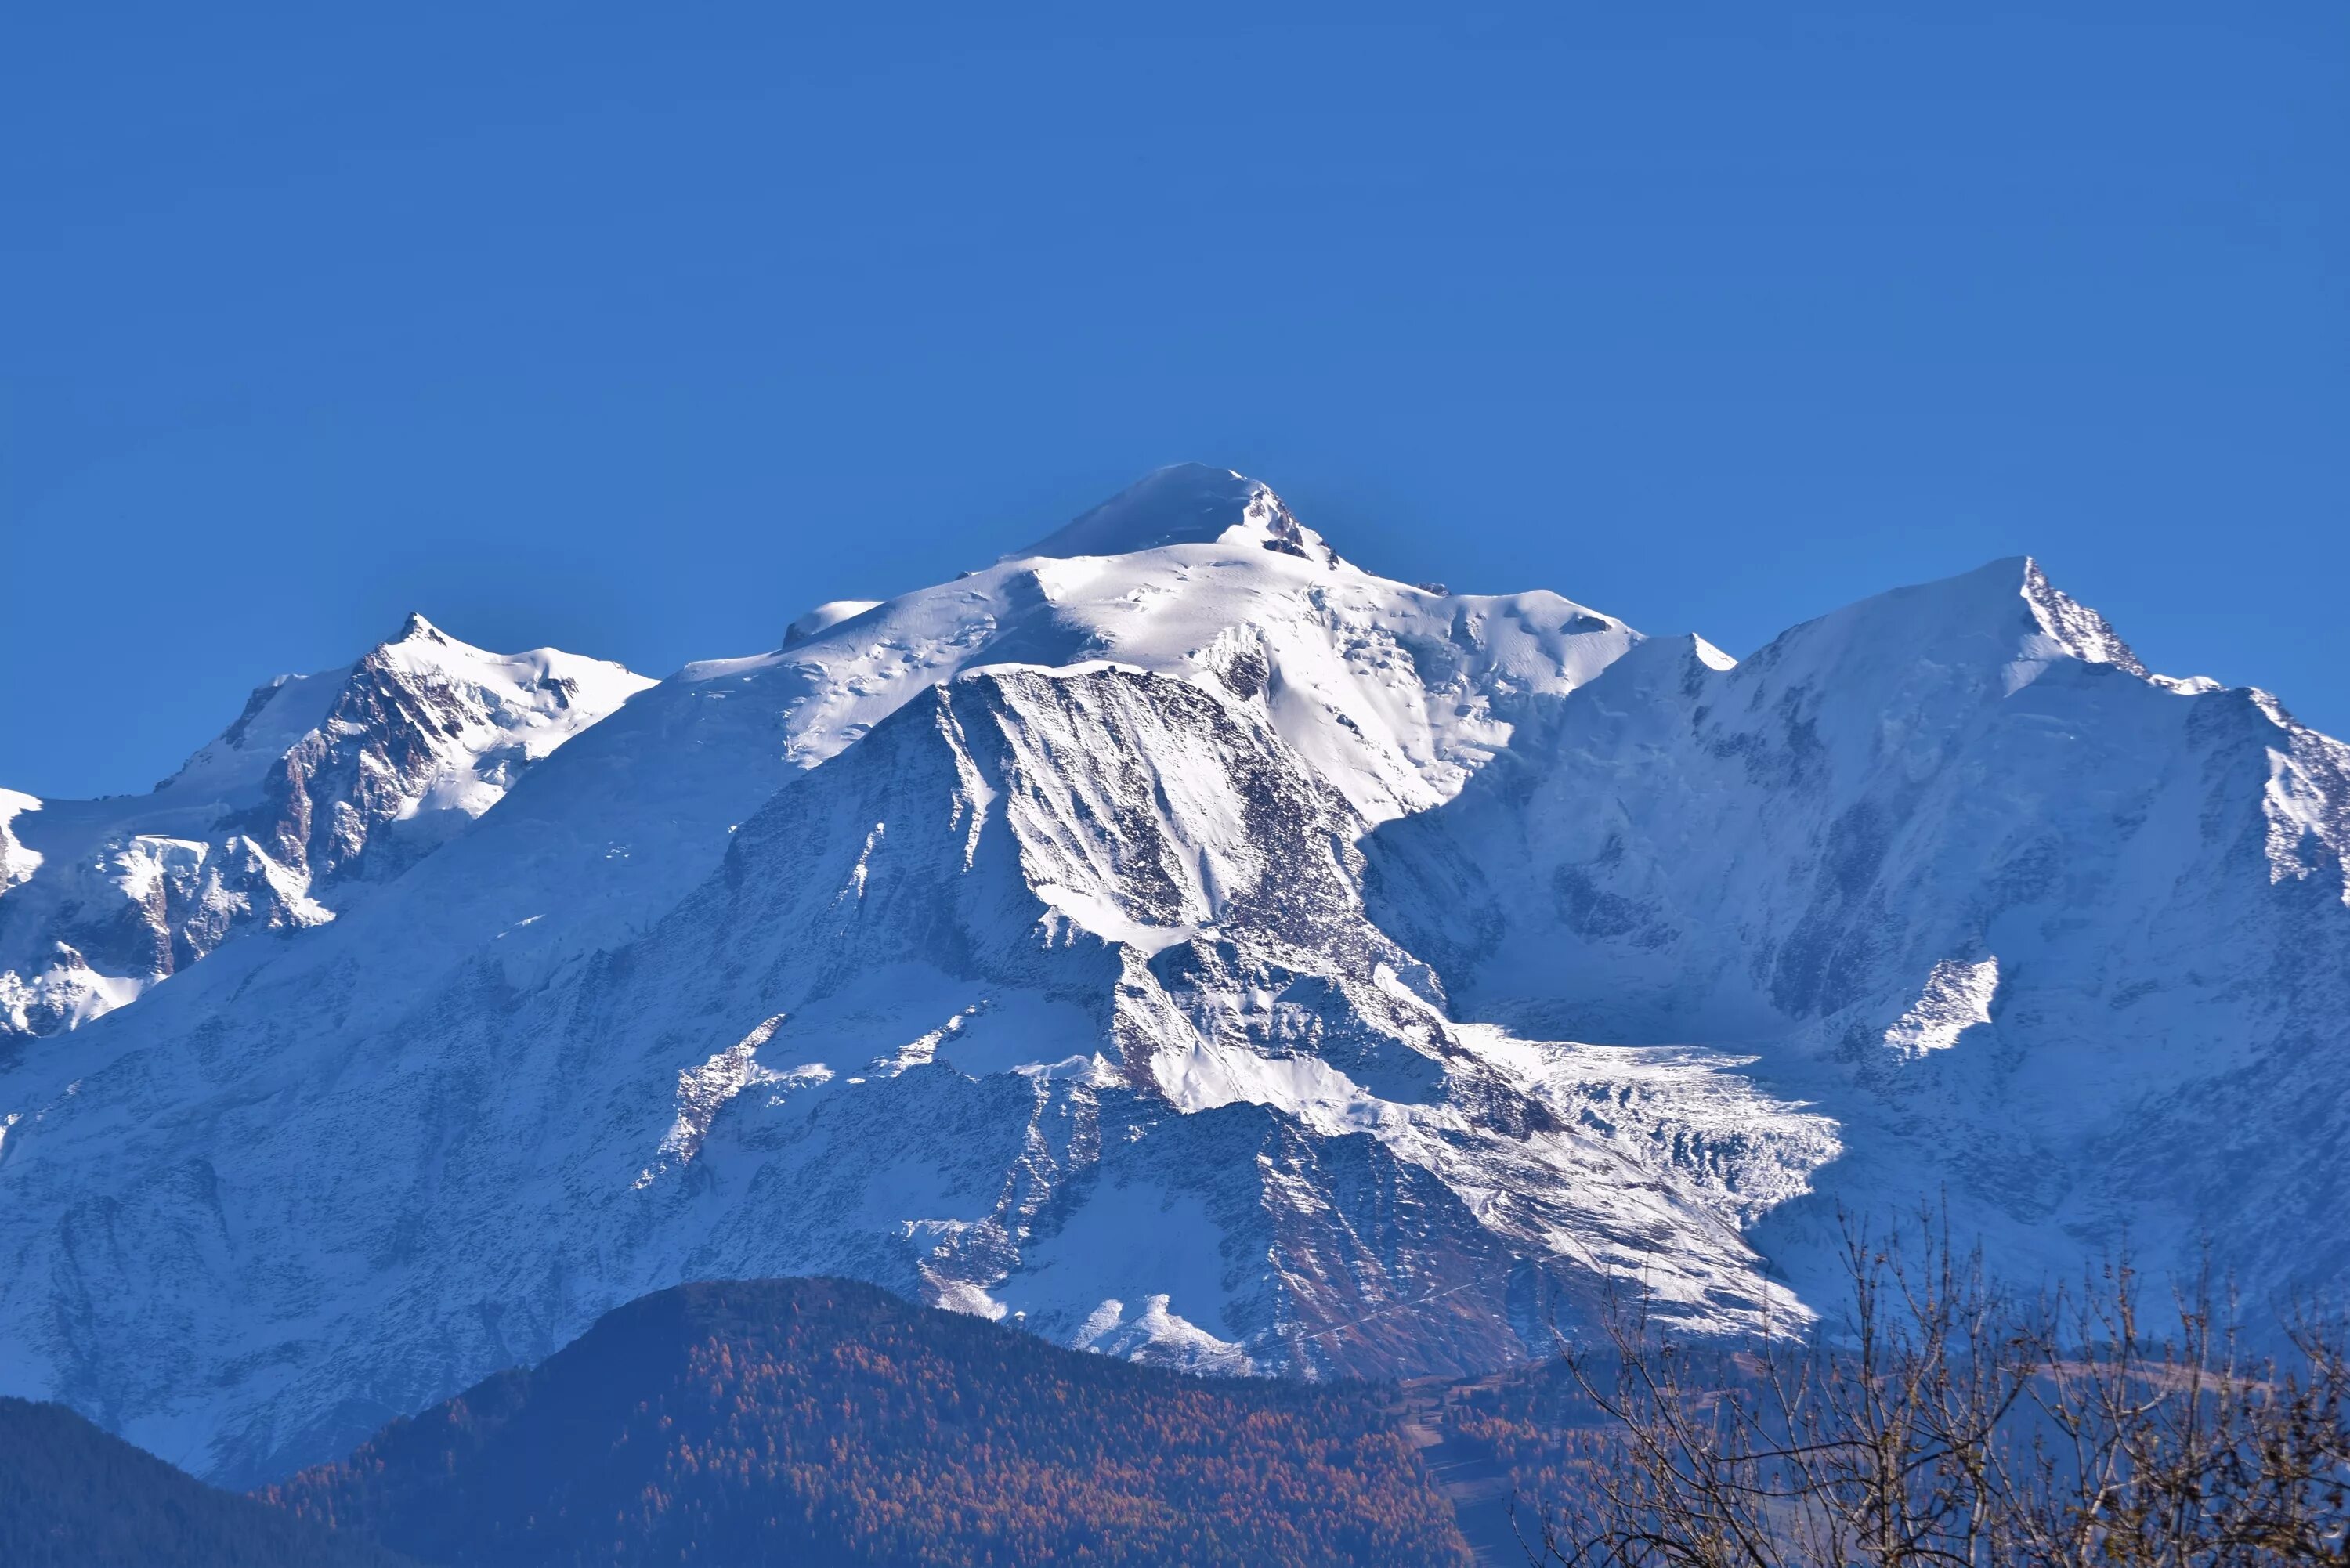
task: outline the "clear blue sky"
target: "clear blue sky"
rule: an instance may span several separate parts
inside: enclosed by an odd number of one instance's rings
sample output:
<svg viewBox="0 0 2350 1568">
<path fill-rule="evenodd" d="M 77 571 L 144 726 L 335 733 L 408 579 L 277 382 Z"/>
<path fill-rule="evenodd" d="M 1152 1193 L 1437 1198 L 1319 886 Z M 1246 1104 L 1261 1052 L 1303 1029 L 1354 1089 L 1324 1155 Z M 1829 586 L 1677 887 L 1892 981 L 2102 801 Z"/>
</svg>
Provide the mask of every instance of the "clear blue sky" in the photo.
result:
<svg viewBox="0 0 2350 1568">
<path fill-rule="evenodd" d="M 2136 4 L 1333 7 L 837 7 L 834 23 L 784 20 L 803 6 L 16 6 L 0 47 L 0 784 L 59 794 L 144 788 L 232 718 L 258 680 L 348 660 L 416 607 L 465 639 L 501 649 L 552 642 L 663 673 L 687 659 L 759 650 L 814 600 L 889 595 L 994 556 L 1159 462 L 1198 458 L 1261 475 L 1361 564 L 1471 589 L 1551 587 L 1658 632 L 1697 628 L 1738 654 L 1847 598 L 2028 550 L 2164 668 L 2270 686 L 2313 722 L 2350 733 L 2342 649 L 2350 537 L 2350 5 Z"/>
</svg>

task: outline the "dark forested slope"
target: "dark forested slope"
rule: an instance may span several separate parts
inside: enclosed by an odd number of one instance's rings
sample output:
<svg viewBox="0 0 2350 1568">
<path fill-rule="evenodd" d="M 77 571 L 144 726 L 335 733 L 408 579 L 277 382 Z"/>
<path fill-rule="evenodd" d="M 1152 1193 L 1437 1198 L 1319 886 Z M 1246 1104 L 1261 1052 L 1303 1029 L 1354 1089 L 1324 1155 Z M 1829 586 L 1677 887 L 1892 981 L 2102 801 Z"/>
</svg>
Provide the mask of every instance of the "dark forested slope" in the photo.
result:
<svg viewBox="0 0 2350 1568">
<path fill-rule="evenodd" d="M 249 1498 L 213 1490 L 149 1453 L 109 1435 L 62 1406 L 0 1397 L 0 1563 L 11 1568 L 398 1568 L 400 1560 L 369 1544 L 334 1538 L 326 1531 Z"/>
<path fill-rule="evenodd" d="M 393 1423 L 341 1464 L 310 1469 L 265 1494 L 300 1519 L 363 1532 L 430 1563 L 520 1568 L 647 1563 L 941 1564 L 1234 1563 L 1259 1564 L 1455 1563 L 1463 1552 L 1449 1509 L 1376 1401 L 1351 1390 L 1200 1379 L 1057 1348 L 977 1319 L 916 1307 L 873 1287 L 831 1279 L 680 1286 L 619 1308 L 536 1370 L 504 1373 L 412 1419 Z"/>
</svg>

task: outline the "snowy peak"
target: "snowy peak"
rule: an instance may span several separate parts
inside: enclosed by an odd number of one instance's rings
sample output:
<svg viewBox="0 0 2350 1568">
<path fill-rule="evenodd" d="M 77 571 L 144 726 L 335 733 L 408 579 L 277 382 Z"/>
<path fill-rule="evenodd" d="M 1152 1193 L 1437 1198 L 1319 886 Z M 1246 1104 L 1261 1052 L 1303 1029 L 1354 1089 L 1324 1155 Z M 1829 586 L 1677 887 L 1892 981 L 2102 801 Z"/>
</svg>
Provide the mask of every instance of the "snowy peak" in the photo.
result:
<svg viewBox="0 0 2350 1568">
<path fill-rule="evenodd" d="M 545 648 L 504 656 L 459 641 L 411 614 L 400 637 L 371 650 L 353 667 L 323 722 L 279 756 L 264 785 L 262 822 L 286 861 L 320 877 L 348 873 L 380 830 L 400 824 L 405 839 L 391 871 L 494 805 L 521 772 L 654 682 L 616 665 Z"/>
<path fill-rule="evenodd" d="M 448 642 L 452 640 L 420 612 L 411 611 L 404 620 L 400 630 L 390 641 L 395 643 L 413 640 Z"/>
<path fill-rule="evenodd" d="M 2225 1238 L 2230 1264 L 2276 1288 L 2339 1288 L 2350 1248 L 2306 1245 L 2310 1221 L 2277 1218 L 2313 1191 L 2339 1206 L 2338 1132 L 2273 1136 L 2307 1104 L 2340 1104 L 2350 1010 L 2350 751 L 2298 725 L 2261 694 L 2151 675 L 2102 616 L 2059 592 L 2033 561 L 2017 558 L 1860 602 L 1794 629 L 1735 669 L 1715 672 L 1662 640 L 1642 645 L 1558 705 L 1555 724 L 1446 805 L 1380 831 L 1367 846 L 1386 888 L 1373 912 L 1389 932 L 1434 966 L 1465 1015 L 1622 1044 L 1752 1042 L 1766 1085 L 1796 1085 L 1835 1119 L 1854 1157 L 1824 1171 L 1819 1187 L 1854 1209 L 1882 1209 L 1891 1193 L 1944 1192 L 1954 1226 L 2003 1250 L 2011 1272 L 2061 1273 L 2124 1234 L 2166 1266 L 2192 1263 L 2196 1237 Z M 1817 1277 L 1797 1252 L 1817 1240 L 1783 1232 L 1775 1256 L 1801 1284 Z"/>
<path fill-rule="evenodd" d="M 639 715 L 667 714 L 697 732 L 696 753 L 678 768 L 723 767 L 733 780 L 752 779 L 779 758 L 795 771 L 825 763 L 932 683 L 986 663 L 1065 665 L 1103 659 L 1192 680 L 1261 706 L 1281 735 L 1372 822 L 1442 800 L 1503 745 L 1530 703 L 1583 683 L 1640 639 L 1627 625 L 1548 592 L 1484 596 L 1439 594 L 1383 578 L 1342 560 L 1264 484 L 1224 470 L 1191 463 L 1159 471 L 1031 546 L 978 571 L 880 603 L 852 599 L 818 607 L 795 621 L 780 650 L 687 666 Z"/>
<path fill-rule="evenodd" d="M 1944 704 L 2010 697 L 2060 665 L 2108 667 L 2174 692 L 2196 693 L 2218 689 L 2208 679 L 2178 680 L 2151 674 L 2103 615 L 2056 589 L 2033 558 L 2002 558 L 1966 574 L 1882 593 L 1790 629 L 1742 667 L 1742 678 L 1783 689 L 1794 686 L 1816 692 L 1830 673 L 1853 711 L 1870 702 L 1898 711 L 1916 701 Z"/>
<path fill-rule="evenodd" d="M 1187 462 L 1162 468 L 1010 558 L 1027 556 L 1067 557 L 1119 556 L 1179 545 L 1247 544 L 1329 567 L 1341 560 L 1319 535 L 1301 524 L 1271 487 L 1230 470 Z"/>
<path fill-rule="evenodd" d="M 394 636 L 344 670 L 279 678 L 255 691 L 236 721 L 149 795 L 15 808 L 16 826 L 0 826 L 0 890 L 10 894 L 0 918 L 0 1034 L 56 1033 L 115 1009 L 212 950 L 237 930 L 323 925 L 348 900 L 345 886 L 385 881 L 471 824 L 526 769 L 652 683 L 618 665 L 548 649 L 501 655 L 459 641 L 412 613 Z"/>
<path fill-rule="evenodd" d="M 2045 634 L 2038 612 L 2025 593 L 2037 570 L 2027 557 L 2011 557 L 1952 576 L 1891 589 L 1848 605 L 1786 631 L 1757 659 L 1776 662 L 1786 656 L 1771 650 L 1799 649 L 1814 653 L 1873 648 L 1887 660 L 1918 656 L 1971 663 L 2013 659 L 2026 638 Z"/>
<path fill-rule="evenodd" d="M 283 674 L 255 689 L 236 720 L 219 736 L 192 755 L 177 773 L 158 783 L 155 789 L 196 793 L 227 801 L 249 800 L 281 758 L 323 723 L 347 698 L 350 682 L 374 661 L 381 662 L 400 649 L 400 663 L 413 668 L 451 668 L 468 660 L 489 662 L 501 657 L 453 640 L 419 613 L 411 612 L 393 637 L 377 645 L 352 666 L 308 674 Z"/>
<path fill-rule="evenodd" d="M 306 675 L 281 675 L 254 691 L 235 722 L 156 788 L 180 792 L 175 805 L 195 794 L 231 804 L 247 804 L 270 783 L 286 755 L 323 731 L 343 735 L 399 718 L 380 710 L 389 700 L 413 722 L 444 730 L 456 717 L 438 711 L 452 701 L 466 709 L 465 722 L 523 734 L 535 759 L 655 682 L 618 665 L 546 647 L 505 655 L 463 642 L 412 611 L 393 637 L 378 644 L 349 667 Z M 408 693 L 405 699 L 389 698 L 387 681 Z"/>
<path fill-rule="evenodd" d="M 504 728 L 536 728 L 532 717 L 570 712 L 603 714 L 655 682 L 618 664 L 544 647 L 506 655 L 459 640 L 415 612 L 410 614 L 398 635 L 373 649 L 353 667 L 353 678 L 370 670 L 396 670 L 422 682 L 439 681 L 473 690 L 486 711 Z"/>
</svg>

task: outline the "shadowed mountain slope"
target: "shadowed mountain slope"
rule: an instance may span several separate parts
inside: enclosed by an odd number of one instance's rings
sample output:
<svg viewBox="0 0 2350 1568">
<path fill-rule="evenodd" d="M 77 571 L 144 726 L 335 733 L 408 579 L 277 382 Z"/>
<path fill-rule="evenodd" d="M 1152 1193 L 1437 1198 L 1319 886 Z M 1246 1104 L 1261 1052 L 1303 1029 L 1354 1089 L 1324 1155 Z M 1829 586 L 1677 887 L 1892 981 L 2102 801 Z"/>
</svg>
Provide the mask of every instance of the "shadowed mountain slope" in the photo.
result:
<svg viewBox="0 0 2350 1568">
<path fill-rule="evenodd" d="M 0 1397 L 0 1561 L 14 1568 L 404 1568 L 407 1561 L 367 1542 L 344 1538 L 247 1497 L 213 1490 L 156 1457 L 112 1437 L 62 1406 Z"/>
</svg>

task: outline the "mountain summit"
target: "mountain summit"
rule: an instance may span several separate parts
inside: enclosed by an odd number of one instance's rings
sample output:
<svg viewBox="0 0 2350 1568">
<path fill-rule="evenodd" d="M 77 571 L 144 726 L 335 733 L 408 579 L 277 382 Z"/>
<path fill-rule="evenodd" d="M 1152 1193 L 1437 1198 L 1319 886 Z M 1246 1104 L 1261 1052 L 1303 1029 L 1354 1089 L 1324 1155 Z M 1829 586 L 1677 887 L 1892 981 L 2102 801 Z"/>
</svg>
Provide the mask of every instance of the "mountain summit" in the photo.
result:
<svg viewBox="0 0 2350 1568">
<path fill-rule="evenodd" d="M 0 1105 L 0 1387 L 68 1400 L 135 1439 L 243 1481 L 335 1455 L 380 1422 L 554 1350 L 614 1305 L 684 1281 L 823 1273 L 858 1278 L 1085 1349 L 1191 1369 L 1309 1377 L 1475 1371 L 1546 1354 L 1606 1291 L 1636 1280 L 1686 1332 L 1737 1332 L 1832 1306 L 1834 1215 L 1942 1198 L 2004 1272 L 2064 1271 L 2126 1236 L 2147 1268 L 2192 1262 L 2203 1237 L 2256 1293 L 2350 1282 L 2340 1140 L 2350 1132 L 2350 751 L 2297 724 L 2271 696 L 2148 674 L 2110 627 L 2022 559 L 1869 600 L 1794 628 L 1742 664 L 1693 636 L 1655 639 L 1553 593 L 1460 597 L 1388 581 L 1337 556 L 1264 486 L 1222 470 L 1177 467 L 982 571 L 882 602 L 824 606 L 773 650 L 691 665 L 658 685 L 398 642 L 319 687 L 261 697 L 217 756 L 269 759 L 210 829 L 252 842 L 335 917 L 234 941 L 79 1028 L 13 1044 Z M 48 808 L 5 798 L 0 938 L 57 919 Z M 442 799 L 426 854 L 405 826 Z"/>
<path fill-rule="evenodd" d="M 1269 486 L 1232 471 L 1180 462 L 1156 471 L 1125 491 L 1015 555 L 1028 556 L 1121 556 L 1178 545 L 1247 544 L 1332 567 L 1342 563 L 1319 535 L 1301 524 Z"/>
</svg>

